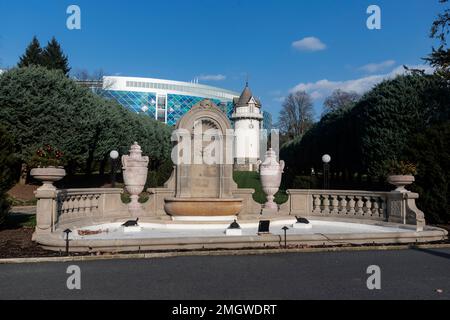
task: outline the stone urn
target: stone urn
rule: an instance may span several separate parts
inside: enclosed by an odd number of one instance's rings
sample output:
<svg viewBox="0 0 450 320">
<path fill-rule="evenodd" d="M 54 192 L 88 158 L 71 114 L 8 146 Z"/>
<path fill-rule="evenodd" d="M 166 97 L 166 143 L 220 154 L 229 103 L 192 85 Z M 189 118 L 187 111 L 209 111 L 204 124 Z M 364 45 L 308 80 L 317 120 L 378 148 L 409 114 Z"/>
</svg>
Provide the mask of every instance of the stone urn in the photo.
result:
<svg viewBox="0 0 450 320">
<path fill-rule="evenodd" d="M 49 166 L 51 167 L 43 167 L 35 168 L 31 170 L 30 175 L 37 180 L 43 182 L 43 186 L 40 187 L 39 190 L 57 190 L 53 183 L 62 179 L 66 174 L 66 172 L 63 167 L 55 167 Z"/>
<path fill-rule="evenodd" d="M 415 180 L 415 177 L 412 175 L 389 175 L 387 179 L 388 183 L 389 183 L 397 187 L 394 191 L 405 193 L 409 191 L 405 189 L 405 186 L 412 184 Z"/>
<path fill-rule="evenodd" d="M 267 197 L 267 202 L 265 203 L 263 213 L 268 211 L 277 212 L 278 210 L 278 205 L 274 201 L 274 196 L 278 191 L 280 186 L 282 175 L 285 165 L 284 161 L 277 162 L 276 155 L 275 151 L 271 148 L 266 152 L 265 160 L 259 164 L 259 170 L 262 188 Z"/>
<path fill-rule="evenodd" d="M 126 190 L 128 191 L 131 196 L 131 201 L 128 206 L 129 211 L 134 215 L 139 214 L 143 210 L 141 205 L 138 201 L 139 195 L 144 189 L 146 183 L 148 171 L 149 157 L 147 156 L 142 156 L 142 151 L 140 147 L 136 141 L 131 147 L 129 151 L 129 155 L 122 156 L 122 162 L 123 176 Z"/>
</svg>

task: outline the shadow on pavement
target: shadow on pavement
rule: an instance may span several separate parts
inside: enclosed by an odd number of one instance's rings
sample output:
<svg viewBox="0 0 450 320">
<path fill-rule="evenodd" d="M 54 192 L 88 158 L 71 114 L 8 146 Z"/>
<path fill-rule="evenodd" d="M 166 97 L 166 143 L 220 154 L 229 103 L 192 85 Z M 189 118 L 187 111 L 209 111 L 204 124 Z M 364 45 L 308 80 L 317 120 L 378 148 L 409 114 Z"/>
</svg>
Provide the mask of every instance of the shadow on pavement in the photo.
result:
<svg viewBox="0 0 450 320">
<path fill-rule="evenodd" d="M 439 251 L 435 249 L 427 249 L 414 247 L 410 249 L 425 253 L 443 258 L 448 259 L 450 259 L 450 253 L 447 253 Z"/>
</svg>

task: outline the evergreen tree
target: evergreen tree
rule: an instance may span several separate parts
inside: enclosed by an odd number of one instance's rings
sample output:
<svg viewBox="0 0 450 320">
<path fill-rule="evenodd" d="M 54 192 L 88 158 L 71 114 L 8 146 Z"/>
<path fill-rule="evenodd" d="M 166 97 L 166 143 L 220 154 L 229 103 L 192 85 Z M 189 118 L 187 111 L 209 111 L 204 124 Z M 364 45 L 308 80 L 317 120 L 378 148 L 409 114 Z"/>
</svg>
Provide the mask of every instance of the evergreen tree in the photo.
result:
<svg viewBox="0 0 450 320">
<path fill-rule="evenodd" d="M 446 8 L 443 13 L 439 14 L 437 19 L 433 23 L 430 34 L 431 38 L 438 39 L 441 45 L 437 48 L 432 47 L 432 53 L 427 57 L 425 59 L 430 65 L 436 69 L 436 74 L 450 82 L 450 50 L 447 43 L 447 37 L 450 32 L 450 8 Z M 444 4 L 448 4 L 448 0 L 439 0 L 440 3 Z"/>
<path fill-rule="evenodd" d="M 18 64 L 18 67 L 27 67 L 33 65 L 41 65 L 42 63 L 42 49 L 38 40 L 35 35 L 32 40 L 28 46 L 24 54 L 20 58 L 20 60 Z"/>
<path fill-rule="evenodd" d="M 57 70 L 49 70 L 43 67 L 14 68 L 0 76 L 0 123 L 7 131 L 15 143 L 15 150 L 16 160 L 32 166 L 32 159 L 37 149 L 47 143 L 63 152 L 68 173 L 83 169 L 85 173 L 90 173 L 99 161 L 107 161 L 110 150 L 122 148 L 125 153 L 134 141 L 138 141 L 142 147 L 145 154 L 150 156 L 153 160 L 161 163 L 170 157 L 171 147 L 171 131 L 170 127 L 146 116 L 136 114 L 126 109 L 114 101 L 105 99 L 94 94 L 88 89 L 80 86 Z"/>
<path fill-rule="evenodd" d="M 50 69 L 54 69 L 61 70 L 65 75 L 69 74 L 71 68 L 69 67 L 68 58 L 63 52 L 60 45 L 54 37 L 47 45 L 44 50 L 42 56 L 42 65 Z"/>
</svg>

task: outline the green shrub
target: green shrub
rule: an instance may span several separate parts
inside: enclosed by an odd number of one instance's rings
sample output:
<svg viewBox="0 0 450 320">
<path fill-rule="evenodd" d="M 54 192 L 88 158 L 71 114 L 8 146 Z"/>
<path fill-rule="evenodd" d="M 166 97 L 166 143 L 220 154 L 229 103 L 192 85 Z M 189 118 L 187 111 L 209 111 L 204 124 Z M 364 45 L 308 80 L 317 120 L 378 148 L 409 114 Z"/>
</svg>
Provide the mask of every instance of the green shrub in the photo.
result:
<svg viewBox="0 0 450 320">
<path fill-rule="evenodd" d="M 15 163 L 14 157 L 12 156 L 14 152 L 14 148 L 13 143 L 10 136 L 4 128 L 0 126 L 0 225 L 3 223 L 10 207 L 10 201 L 7 196 L 7 191 L 13 186 L 14 180 L 14 172 L 13 167 Z"/>
<path fill-rule="evenodd" d="M 239 188 L 250 188 L 255 190 L 255 193 L 253 195 L 253 199 L 258 203 L 262 204 L 266 202 L 266 196 L 263 190 L 261 185 L 259 173 L 255 172 L 242 172 L 236 171 L 233 175 L 234 180 L 237 184 Z M 280 190 L 275 196 L 275 201 L 277 204 L 281 204 L 287 201 L 288 197 L 284 190 Z"/>
<path fill-rule="evenodd" d="M 317 189 L 321 187 L 321 182 L 316 175 L 312 176 L 295 176 L 292 183 L 292 188 L 295 189 Z"/>
<path fill-rule="evenodd" d="M 107 160 L 112 149 L 127 148 L 137 140 L 141 146 L 144 154 L 150 156 L 153 161 L 160 161 L 170 156 L 171 146 L 171 128 L 145 115 L 139 115 L 125 108 L 114 101 L 100 97 L 67 77 L 62 72 L 39 67 L 33 66 L 29 67 L 12 69 L 0 76 L 0 124 L 6 128 L 14 140 L 17 146 L 15 151 L 17 156 L 22 162 L 33 165 L 32 161 L 38 149 L 47 144 L 63 152 L 69 175 L 81 170 L 88 174 L 92 173 L 96 163 Z"/>
<path fill-rule="evenodd" d="M 146 188 L 149 188 L 162 187 L 164 184 L 170 177 L 172 173 L 173 169 L 173 165 L 172 161 L 170 159 L 166 160 L 159 166 L 155 169 L 150 169 L 148 173 L 146 185 Z"/>
<path fill-rule="evenodd" d="M 436 125 L 413 137 L 410 144 L 407 152 L 410 161 L 417 163 L 417 170 L 416 181 L 409 189 L 420 194 L 417 204 L 420 209 L 424 211 L 428 223 L 450 223 L 450 120 L 439 125 Z"/>
</svg>

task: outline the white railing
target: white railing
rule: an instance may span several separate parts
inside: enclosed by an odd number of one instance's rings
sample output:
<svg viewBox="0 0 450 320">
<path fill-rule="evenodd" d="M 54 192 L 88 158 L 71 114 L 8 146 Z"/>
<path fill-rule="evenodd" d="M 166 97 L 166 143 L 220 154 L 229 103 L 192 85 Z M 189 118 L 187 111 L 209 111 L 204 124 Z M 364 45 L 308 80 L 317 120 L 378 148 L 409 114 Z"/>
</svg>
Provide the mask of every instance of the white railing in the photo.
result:
<svg viewBox="0 0 450 320">
<path fill-rule="evenodd" d="M 58 191 L 57 196 L 57 215 L 58 217 L 65 214 L 79 214 L 87 216 L 97 213 L 99 209 L 99 204 L 102 193 L 97 191 L 94 189 L 73 189 L 71 190 L 62 190 Z"/>
<path fill-rule="evenodd" d="M 317 192 L 313 192 L 308 200 L 313 204 L 311 206 L 313 215 L 325 215 L 345 216 L 349 217 L 356 216 L 371 218 L 382 218 L 386 217 L 387 203 L 386 196 L 383 194 L 359 192 L 355 195 L 355 191 L 351 192 L 341 192 L 337 191 Z"/>
<path fill-rule="evenodd" d="M 94 188 L 90 188 L 88 189 L 77 189 L 57 190 L 55 197 L 53 200 L 55 204 L 55 214 L 54 218 L 55 224 L 70 222 L 86 218 L 95 219 L 105 218 L 109 216 L 114 216 L 127 213 L 127 206 L 122 202 L 121 197 L 122 189 Z"/>
<path fill-rule="evenodd" d="M 298 190 L 286 190 L 289 197 L 288 201 L 280 207 L 280 213 L 284 214 L 304 216 L 317 216 L 356 219 L 378 220 L 406 224 L 413 224 L 417 225 L 417 230 L 422 230 L 425 224 L 424 213 L 416 207 L 415 201 L 420 195 L 410 192 L 378 192 L 350 190 Z"/>
</svg>

